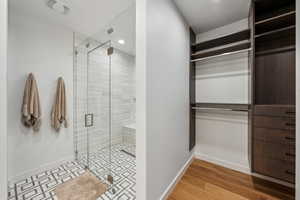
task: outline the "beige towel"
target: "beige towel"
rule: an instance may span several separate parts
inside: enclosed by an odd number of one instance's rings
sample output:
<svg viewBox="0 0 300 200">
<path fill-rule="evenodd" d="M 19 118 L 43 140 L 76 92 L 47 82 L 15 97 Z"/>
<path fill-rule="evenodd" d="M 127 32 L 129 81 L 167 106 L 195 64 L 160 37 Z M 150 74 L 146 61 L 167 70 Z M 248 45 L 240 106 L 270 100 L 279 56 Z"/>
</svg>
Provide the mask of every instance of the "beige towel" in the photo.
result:
<svg viewBox="0 0 300 200">
<path fill-rule="evenodd" d="M 35 132 L 39 131 L 41 124 L 41 110 L 40 103 L 39 94 L 36 81 L 33 74 L 31 73 L 30 73 L 27 79 L 24 91 L 23 101 L 22 108 L 21 112 L 22 116 L 21 120 L 25 127 L 32 127 Z"/>
<path fill-rule="evenodd" d="M 58 80 L 56 95 L 54 104 L 52 109 L 51 118 L 51 124 L 54 129 L 55 129 L 58 133 L 60 129 L 62 125 L 63 123 L 65 128 L 67 128 L 68 124 L 67 123 L 67 114 L 66 110 L 67 110 L 66 100 L 66 96 L 65 85 L 63 79 L 60 77 Z"/>
</svg>

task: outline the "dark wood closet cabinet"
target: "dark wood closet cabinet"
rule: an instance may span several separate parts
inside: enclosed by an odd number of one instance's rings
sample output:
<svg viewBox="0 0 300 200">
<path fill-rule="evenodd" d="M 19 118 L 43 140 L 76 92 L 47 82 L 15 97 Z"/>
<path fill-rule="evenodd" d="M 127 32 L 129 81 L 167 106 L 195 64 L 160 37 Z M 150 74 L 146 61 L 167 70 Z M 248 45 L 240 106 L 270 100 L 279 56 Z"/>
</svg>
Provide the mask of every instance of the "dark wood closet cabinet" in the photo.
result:
<svg viewBox="0 0 300 200">
<path fill-rule="evenodd" d="M 252 100 L 251 123 L 251 139 L 252 171 L 255 173 L 275 178 L 286 182 L 295 183 L 295 127 L 296 123 L 295 118 L 295 92 L 296 81 L 295 74 L 296 64 L 295 37 L 296 27 L 295 23 L 296 13 L 295 9 L 296 0 L 254 0 L 252 6 L 251 12 L 252 46 Z"/>
</svg>

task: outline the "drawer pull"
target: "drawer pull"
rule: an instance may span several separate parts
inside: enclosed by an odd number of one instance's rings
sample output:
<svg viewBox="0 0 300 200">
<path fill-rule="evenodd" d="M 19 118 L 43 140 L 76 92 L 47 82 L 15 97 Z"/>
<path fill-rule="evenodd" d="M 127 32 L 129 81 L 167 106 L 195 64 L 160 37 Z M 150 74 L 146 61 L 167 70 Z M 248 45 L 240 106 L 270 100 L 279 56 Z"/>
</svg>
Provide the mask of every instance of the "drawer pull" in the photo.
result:
<svg viewBox="0 0 300 200">
<path fill-rule="evenodd" d="M 291 175 L 295 175 L 295 173 L 288 170 L 286 170 L 285 173 Z"/>
<path fill-rule="evenodd" d="M 294 154 L 288 153 L 284 154 L 287 156 L 293 157 L 297 156 Z"/>
<path fill-rule="evenodd" d="M 284 125 L 289 126 L 293 126 L 294 128 L 295 124 L 296 123 L 288 123 L 288 122 Z"/>
<path fill-rule="evenodd" d="M 295 140 L 295 138 L 291 137 L 285 137 L 286 140 Z"/>
</svg>

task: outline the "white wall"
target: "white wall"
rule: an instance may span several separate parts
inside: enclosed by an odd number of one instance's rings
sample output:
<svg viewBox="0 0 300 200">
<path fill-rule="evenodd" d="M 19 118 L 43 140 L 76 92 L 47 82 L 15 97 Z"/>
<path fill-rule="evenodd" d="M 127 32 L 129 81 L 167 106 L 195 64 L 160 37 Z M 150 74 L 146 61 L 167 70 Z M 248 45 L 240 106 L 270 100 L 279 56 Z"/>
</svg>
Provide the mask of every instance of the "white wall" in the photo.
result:
<svg viewBox="0 0 300 200">
<path fill-rule="evenodd" d="M 197 42 L 201 42 L 213 39 L 219 37 L 225 36 L 232 33 L 237 32 L 244 30 L 248 28 L 248 18 L 241 20 L 215 29 L 197 35 Z"/>
<path fill-rule="evenodd" d="M 249 101 L 249 92 L 248 88 L 249 82 L 248 57 L 248 53 L 238 54 L 214 59 L 206 61 L 197 62 L 196 69 L 196 102 L 223 103 L 243 103 L 247 104 Z"/>
<path fill-rule="evenodd" d="M 72 32 L 61 27 L 40 19 L 31 17 L 27 14 L 20 14 L 22 12 L 9 9 L 9 39 L 8 72 L 8 170 L 9 180 L 17 179 L 35 172 L 39 169 L 45 170 L 48 166 L 52 166 L 65 159 L 72 159 L 74 155 L 73 148 L 73 108 L 73 36 Z M 38 85 L 42 111 L 42 123 L 41 130 L 37 133 L 24 127 L 20 122 L 21 112 L 20 114 L 24 86 L 27 76 L 30 72 L 34 72 Z M 67 99 L 69 128 L 63 129 L 58 134 L 50 128 L 50 115 L 52 106 L 54 101 L 57 79 L 60 76 L 64 77 L 67 91 Z"/>
<path fill-rule="evenodd" d="M 296 19 L 297 25 L 296 29 L 297 27 L 296 34 L 297 32 L 296 39 L 296 56 L 297 54 L 296 61 L 296 99 L 297 97 L 296 104 L 297 114 L 296 119 L 297 117 L 297 121 L 296 140 L 297 138 L 296 147 L 297 154 L 296 173 L 296 199 L 299 200 L 300 198 L 300 125 L 299 127 L 300 121 L 300 57 L 299 53 L 300 45 L 300 2 L 298 1 L 296 1 L 297 11 L 297 15 L 296 13 L 297 21 Z"/>
<path fill-rule="evenodd" d="M 249 97 L 249 80 L 248 57 L 248 53 L 243 53 L 230 56 L 223 57 L 197 62 L 196 69 L 196 102 L 222 103 L 248 103 L 250 98 Z M 248 27 L 248 19 L 244 19 L 234 23 L 203 33 L 197 35 L 197 42 L 201 42 L 210 40 L 215 38 L 220 37 L 236 32 L 247 29 Z"/>
<path fill-rule="evenodd" d="M 138 192 L 138 199 L 156 200 L 165 197 L 166 192 L 180 171 L 189 160 L 192 155 L 189 151 L 189 51 L 190 47 L 189 34 L 189 28 L 171 0 L 147 0 L 145 1 L 137 1 L 137 30 L 145 28 L 146 32 L 142 30 L 137 32 L 137 121 L 138 124 L 137 133 L 138 186 L 138 189 L 143 188 L 138 184 L 143 184 L 142 178 L 143 172 L 140 168 L 146 162 L 146 186 L 147 190 L 146 199 L 143 194 Z M 139 161 L 145 152 L 143 149 L 141 153 L 138 152 L 143 144 L 146 149 L 146 161 Z M 141 24 L 146 18 L 145 26 Z M 146 144 L 145 141 L 145 135 L 140 136 L 140 134 L 146 134 Z M 143 45 L 147 45 L 145 50 Z M 144 11 L 145 15 L 140 13 Z M 145 111 L 145 115 L 141 112 Z"/>
<path fill-rule="evenodd" d="M 231 168 L 245 172 L 250 172 L 248 156 L 248 113 L 238 112 L 198 111 L 196 119 L 196 148 L 195 153 L 197 158 L 201 159 Z M 248 57 L 248 53 L 242 53 L 242 54 L 224 57 L 201 62 L 197 62 L 196 69 L 196 98 L 197 102 L 220 103 L 249 103 L 249 80 Z M 209 40 L 236 32 L 243 30 L 248 28 L 248 20 L 246 19 L 203 33 L 197 35 L 197 41 L 200 42 Z"/>
<path fill-rule="evenodd" d="M 147 101 L 146 88 L 146 43 L 147 45 L 146 36 L 147 31 L 146 28 L 146 22 L 147 16 L 146 12 L 147 8 L 147 0 L 140 0 L 136 2 L 136 67 L 136 129 L 137 134 L 136 137 L 136 174 L 136 199 L 146 200 L 147 180 L 146 176 L 147 170 L 146 151 L 147 153 L 146 132 L 146 105 Z"/>
<path fill-rule="evenodd" d="M 2 0 L 0 3 L 0 30 L 1 28 L 0 35 L 0 91 L 1 95 L 0 102 L 0 199 L 7 199 L 7 106 L 6 102 L 7 98 L 7 0 Z"/>
</svg>

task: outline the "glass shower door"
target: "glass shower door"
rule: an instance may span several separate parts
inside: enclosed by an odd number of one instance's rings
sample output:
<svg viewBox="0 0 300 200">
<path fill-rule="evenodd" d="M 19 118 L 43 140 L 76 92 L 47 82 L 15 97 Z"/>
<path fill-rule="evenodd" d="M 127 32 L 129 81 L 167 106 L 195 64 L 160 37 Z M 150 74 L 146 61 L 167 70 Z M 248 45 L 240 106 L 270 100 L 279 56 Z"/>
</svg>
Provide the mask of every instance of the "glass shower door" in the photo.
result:
<svg viewBox="0 0 300 200">
<path fill-rule="evenodd" d="M 102 182 L 107 184 L 109 192 L 105 193 L 105 198 L 113 199 L 116 194 L 117 188 L 116 184 L 120 178 L 118 173 L 111 168 L 118 170 L 119 164 L 117 163 L 113 163 L 112 154 L 112 70 L 111 59 L 113 51 L 110 41 L 100 44 L 94 41 L 85 41 L 82 45 L 75 47 L 74 66 L 74 94 L 75 98 L 74 103 L 74 128 L 75 132 L 74 139 L 76 158 L 77 162 L 84 168 L 99 178 Z"/>
<path fill-rule="evenodd" d="M 87 166 L 90 171 L 104 182 L 110 185 L 114 182 L 111 173 L 111 50 L 112 50 L 110 42 L 105 43 L 90 49 L 87 53 L 87 112 L 85 116 L 85 125 L 87 129 Z"/>
</svg>

